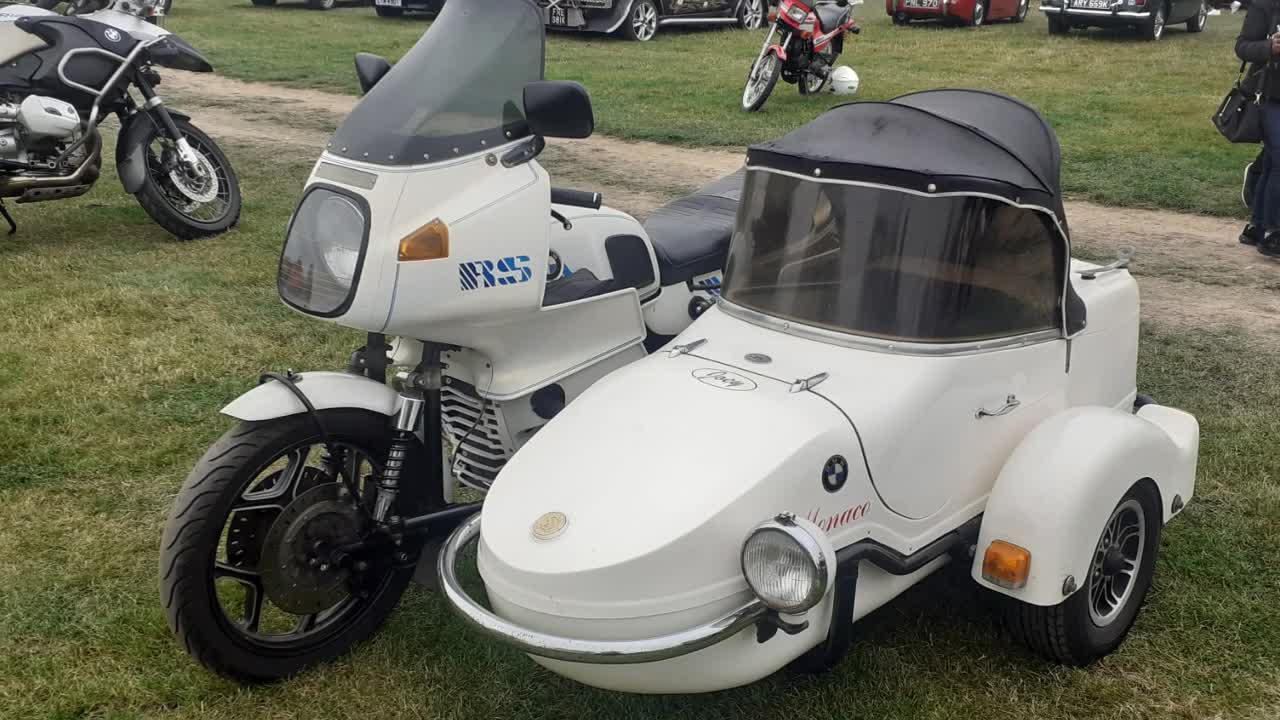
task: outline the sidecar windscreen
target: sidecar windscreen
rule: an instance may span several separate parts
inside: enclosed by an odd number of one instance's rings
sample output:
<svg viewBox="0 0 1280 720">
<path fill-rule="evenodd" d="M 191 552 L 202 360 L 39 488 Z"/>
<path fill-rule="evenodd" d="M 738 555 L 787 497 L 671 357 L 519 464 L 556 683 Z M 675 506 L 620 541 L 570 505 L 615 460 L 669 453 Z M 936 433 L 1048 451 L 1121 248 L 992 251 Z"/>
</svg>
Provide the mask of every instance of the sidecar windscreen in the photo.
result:
<svg viewBox="0 0 1280 720">
<path fill-rule="evenodd" d="M 766 170 L 749 170 L 744 187 L 737 228 L 727 264 L 723 295 L 729 303 L 767 315 L 839 332 L 903 342 L 953 343 L 989 340 L 1061 328 L 1065 247 L 1048 215 L 985 196 L 931 196 L 890 188 L 847 183 L 821 182 Z"/>
<path fill-rule="evenodd" d="M 526 83 L 543 78 L 544 58 L 544 31 L 542 14 L 532 0 L 467 0 L 447 3 L 425 34 L 403 58 L 369 91 L 335 133 L 328 148 L 331 153 L 355 160 L 385 165 L 411 165 L 446 161 L 498 146 L 529 134 L 523 111 L 523 89 Z"/>
</svg>

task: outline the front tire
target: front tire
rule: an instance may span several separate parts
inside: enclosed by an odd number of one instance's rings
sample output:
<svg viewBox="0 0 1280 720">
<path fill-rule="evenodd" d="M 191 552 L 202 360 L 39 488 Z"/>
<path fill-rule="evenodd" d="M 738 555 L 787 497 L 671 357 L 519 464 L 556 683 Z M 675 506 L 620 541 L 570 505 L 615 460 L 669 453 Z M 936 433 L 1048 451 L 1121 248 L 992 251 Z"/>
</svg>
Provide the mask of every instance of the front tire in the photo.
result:
<svg viewBox="0 0 1280 720">
<path fill-rule="evenodd" d="M 657 32 L 659 15 L 659 10 L 654 0 L 636 0 L 622 28 L 623 35 L 628 39 L 640 42 L 646 42 L 653 39 Z"/>
<path fill-rule="evenodd" d="M 268 7 L 276 5 L 276 0 L 251 0 L 252 4 L 259 7 Z"/>
<path fill-rule="evenodd" d="M 237 177 L 228 158 L 212 139 L 186 120 L 174 117 L 173 122 L 200 159 L 200 166 L 194 175 L 179 163 L 176 145 L 158 126 L 145 141 L 146 172 L 142 186 L 134 197 L 155 222 L 180 240 L 189 240 L 220 234 L 237 223 L 241 210 L 241 195 Z"/>
<path fill-rule="evenodd" d="M 311 9 L 322 10 L 330 10 L 336 6 L 336 0 L 308 0 L 308 5 Z"/>
<path fill-rule="evenodd" d="M 160 550 L 161 597 L 171 630 L 192 656 L 211 671 L 241 682 L 257 682 L 281 679 L 340 656 L 375 633 L 394 608 L 413 573 L 412 563 L 374 565 L 373 571 L 329 571 L 340 580 L 331 582 L 346 596 L 335 604 L 306 616 L 282 608 L 272 596 L 267 561 L 279 561 L 288 535 L 274 528 L 279 519 L 289 532 L 313 540 L 312 526 L 297 527 L 297 518 L 308 510 L 306 498 L 332 489 L 335 496 L 324 501 L 334 508 L 344 485 L 315 465 L 320 439 L 314 420 L 306 413 L 255 423 L 242 422 L 222 436 L 193 468 L 174 502 L 165 527 Z M 387 456 L 391 434 L 388 417 L 362 410 L 342 409 L 319 412 L 332 441 L 346 453 L 341 460 L 351 476 L 361 477 L 366 467 L 375 475 Z M 377 490 L 367 475 L 360 497 Z M 405 494 L 401 495 L 411 510 L 419 510 Z"/>
<path fill-rule="evenodd" d="M 1017 12 L 1011 21 L 1015 23 L 1021 23 L 1025 21 L 1029 11 L 1029 0 L 1020 0 Z"/>
<path fill-rule="evenodd" d="M 762 108 L 772 92 L 781 73 L 781 62 L 774 53 L 766 53 L 757 60 L 749 74 L 746 86 L 743 91 L 742 104 L 744 111 L 754 112 Z"/>
<path fill-rule="evenodd" d="M 1203 31 L 1207 24 L 1208 9 L 1205 2 L 1201 2 L 1196 15 L 1191 19 L 1187 21 L 1186 26 L 1187 32 L 1192 33 L 1198 33 Z"/>
<path fill-rule="evenodd" d="M 984 2 L 980 0 L 975 4 L 972 16 L 970 21 L 970 25 L 975 28 L 981 27 L 984 23 L 986 18 L 986 10 Z"/>
<path fill-rule="evenodd" d="M 1142 26 L 1141 31 L 1142 37 L 1148 41 L 1157 41 L 1162 37 L 1165 27 L 1166 12 L 1163 6 L 1159 6 L 1152 21 Z"/>
<path fill-rule="evenodd" d="M 1013 637 L 1044 658 L 1067 665 L 1084 666 L 1114 651 L 1122 642 L 1131 628 L 1150 589 L 1160 538 L 1162 511 L 1158 491 L 1150 480 L 1142 480 L 1131 487 L 1112 512 L 1097 543 L 1088 575 L 1073 594 L 1058 605 L 1047 607 L 1034 606 L 1005 597 L 1005 622 Z"/>
<path fill-rule="evenodd" d="M 1070 26 L 1066 20 L 1056 17 L 1048 17 L 1048 31 L 1050 35 L 1064 35 L 1068 33 Z"/>
<path fill-rule="evenodd" d="M 738 14 L 738 25 L 739 29 L 754 30 L 761 29 L 764 25 L 766 16 L 765 5 L 765 0 L 744 0 Z"/>
</svg>

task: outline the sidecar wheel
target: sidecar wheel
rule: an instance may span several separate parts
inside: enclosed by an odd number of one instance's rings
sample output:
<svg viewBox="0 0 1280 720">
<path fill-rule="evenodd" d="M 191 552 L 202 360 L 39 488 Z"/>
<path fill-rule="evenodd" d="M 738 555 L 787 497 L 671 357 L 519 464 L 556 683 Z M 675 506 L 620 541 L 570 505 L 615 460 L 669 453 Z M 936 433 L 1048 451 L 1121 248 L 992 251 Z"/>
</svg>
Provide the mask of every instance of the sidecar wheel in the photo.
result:
<svg viewBox="0 0 1280 720">
<path fill-rule="evenodd" d="M 1005 623 L 1014 638 L 1045 659 L 1073 666 L 1085 666 L 1115 650 L 1125 638 L 1139 613 L 1151 584 L 1160 538 L 1162 515 L 1158 492 L 1151 481 L 1143 480 L 1133 486 L 1113 510 L 1098 541 L 1089 573 L 1072 595 L 1058 605 L 1047 607 L 1034 606 L 1004 597 Z"/>
<path fill-rule="evenodd" d="M 323 548 L 355 541 L 370 527 L 358 505 L 369 507 L 378 490 L 374 479 L 387 455 L 390 436 L 389 418 L 369 411 L 344 409 L 319 412 L 349 477 L 357 478 L 358 503 L 338 480 L 313 420 L 305 414 L 256 423 L 242 422 L 223 435 L 193 468 L 172 506 L 160 548 L 160 591 L 170 627 L 192 657 L 217 674 L 242 682 L 271 681 L 291 676 L 309 667 L 332 660 L 375 633 L 394 608 L 411 577 L 417 548 L 404 547 L 405 557 L 361 557 L 362 564 L 329 562 L 335 556 Z M 422 476 L 406 469 L 400 495 L 403 511 L 421 512 Z"/>
</svg>

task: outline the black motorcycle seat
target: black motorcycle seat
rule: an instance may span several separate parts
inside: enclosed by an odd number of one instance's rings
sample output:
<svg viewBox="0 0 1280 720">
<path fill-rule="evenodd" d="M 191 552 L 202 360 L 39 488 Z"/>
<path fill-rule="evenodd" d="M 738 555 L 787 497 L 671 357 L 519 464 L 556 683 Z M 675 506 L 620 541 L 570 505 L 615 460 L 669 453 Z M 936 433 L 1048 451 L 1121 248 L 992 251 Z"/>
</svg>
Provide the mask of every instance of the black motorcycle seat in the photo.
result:
<svg viewBox="0 0 1280 720">
<path fill-rule="evenodd" d="M 847 20 L 850 9 L 848 6 L 843 7 L 830 3 L 816 4 L 814 9 L 817 16 L 823 32 L 828 33 L 832 31 Z"/>
<path fill-rule="evenodd" d="M 745 168 L 710 184 L 692 195 L 675 200 L 653 211 L 643 225 L 654 247 L 663 287 L 686 282 L 700 275 L 723 269 L 733 231 L 745 172 Z"/>
</svg>

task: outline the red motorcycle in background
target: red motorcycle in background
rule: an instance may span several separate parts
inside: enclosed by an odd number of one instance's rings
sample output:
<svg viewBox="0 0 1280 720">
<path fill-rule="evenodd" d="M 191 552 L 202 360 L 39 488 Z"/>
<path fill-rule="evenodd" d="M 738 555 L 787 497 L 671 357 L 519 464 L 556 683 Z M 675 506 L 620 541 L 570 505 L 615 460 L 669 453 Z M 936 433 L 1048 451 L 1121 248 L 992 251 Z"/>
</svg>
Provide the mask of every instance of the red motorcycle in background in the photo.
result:
<svg viewBox="0 0 1280 720">
<path fill-rule="evenodd" d="M 836 60 L 842 53 L 845 32 L 856 34 L 861 30 L 855 25 L 850 5 L 861 5 L 863 0 L 840 0 L 816 3 L 811 6 L 799 0 L 781 0 L 772 26 L 758 57 L 752 65 L 742 97 L 742 108 L 748 112 L 757 111 L 765 104 L 779 78 L 797 85 L 801 95 L 817 93 L 825 87 Z M 780 35 L 779 42 L 773 43 L 775 35 Z"/>
</svg>

